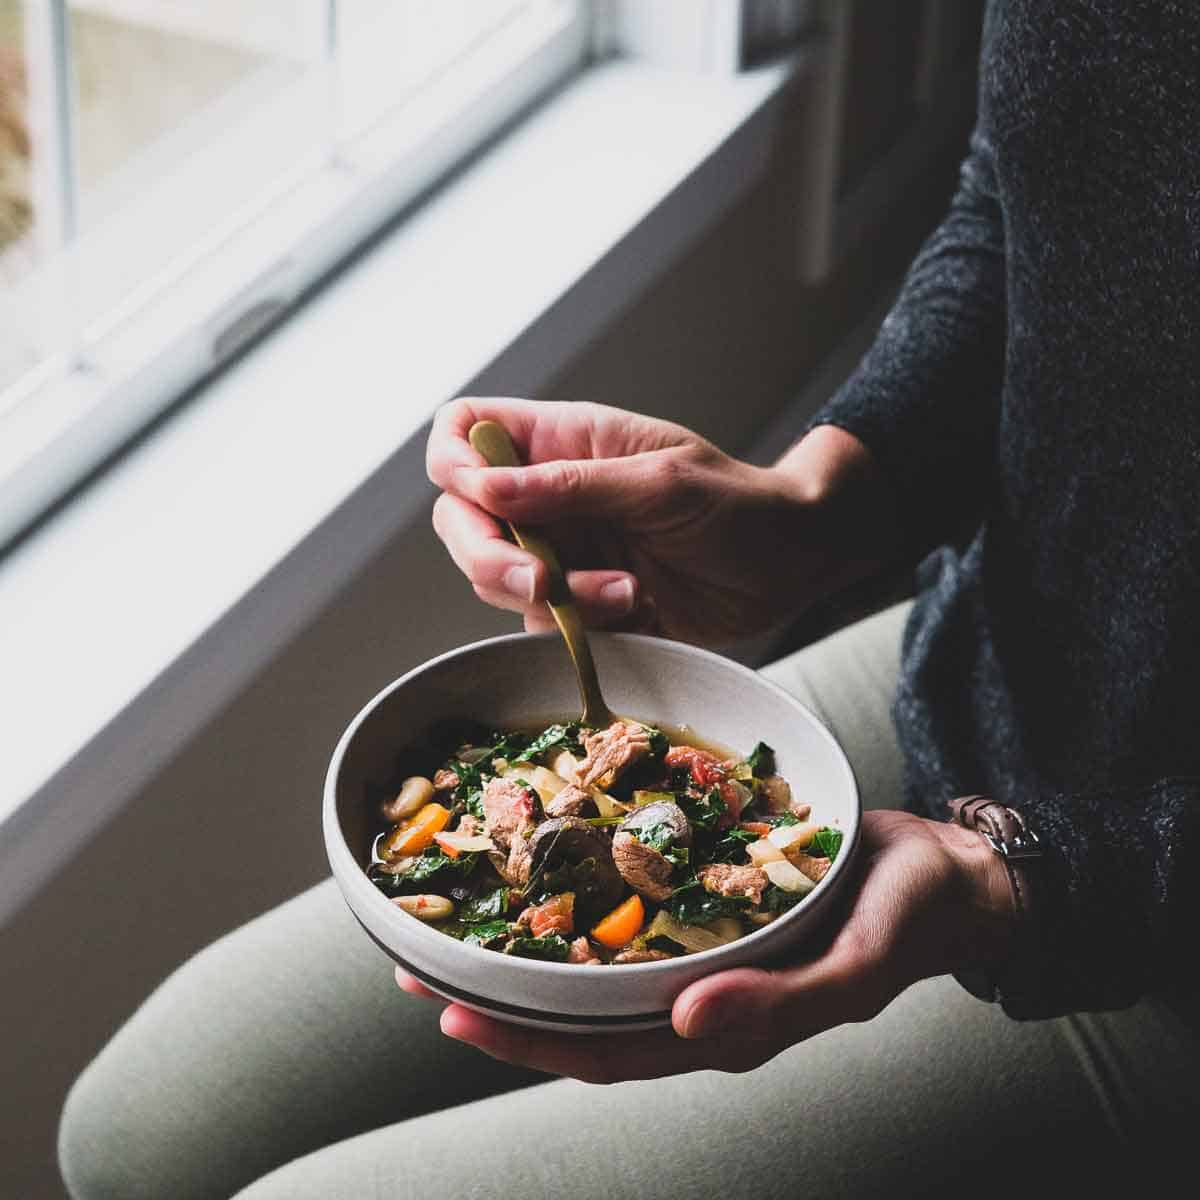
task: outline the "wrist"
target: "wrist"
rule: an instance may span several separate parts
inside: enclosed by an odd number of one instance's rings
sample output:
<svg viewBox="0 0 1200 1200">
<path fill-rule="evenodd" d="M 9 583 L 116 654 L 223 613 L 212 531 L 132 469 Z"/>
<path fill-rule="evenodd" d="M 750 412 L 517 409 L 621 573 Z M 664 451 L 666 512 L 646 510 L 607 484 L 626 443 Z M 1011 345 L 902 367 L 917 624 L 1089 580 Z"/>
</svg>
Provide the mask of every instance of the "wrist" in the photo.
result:
<svg viewBox="0 0 1200 1200">
<path fill-rule="evenodd" d="M 1022 914 L 1017 910 L 1007 870 L 1003 861 L 979 833 L 952 822 L 935 822 L 938 839 L 957 870 L 959 903 L 964 915 L 964 932 L 951 948 L 951 970 L 997 970 L 1014 952 L 1019 942 Z"/>
<path fill-rule="evenodd" d="M 1039 1015 L 1044 1005 L 1039 1001 L 1041 941 L 1037 898 L 1042 890 L 1043 851 L 1040 840 L 1027 819 L 1018 811 L 986 794 L 958 797 L 948 803 L 952 825 L 976 836 L 996 863 L 1002 864 L 1008 891 L 1008 917 L 999 941 L 984 942 L 976 955 L 954 971 L 956 979 L 973 995 L 989 1001 L 1002 1001 L 1006 1012 L 1015 1017 Z M 994 871 L 986 880 L 994 913 L 1002 892 Z"/>
<path fill-rule="evenodd" d="M 773 486 L 789 506 L 800 530 L 796 545 L 806 547 L 822 564 L 828 594 L 875 573 L 895 559 L 901 540 L 890 489 L 869 448 L 855 436 L 837 426 L 826 424 L 814 427 L 769 469 Z"/>
</svg>

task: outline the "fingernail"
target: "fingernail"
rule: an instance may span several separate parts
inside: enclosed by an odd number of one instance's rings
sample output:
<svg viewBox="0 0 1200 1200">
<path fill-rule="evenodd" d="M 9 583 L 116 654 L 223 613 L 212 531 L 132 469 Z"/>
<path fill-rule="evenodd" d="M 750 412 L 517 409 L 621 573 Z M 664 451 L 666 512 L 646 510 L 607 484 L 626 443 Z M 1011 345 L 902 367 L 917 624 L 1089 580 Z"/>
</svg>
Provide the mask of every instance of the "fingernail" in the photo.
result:
<svg viewBox="0 0 1200 1200">
<path fill-rule="evenodd" d="M 455 1040 L 463 1040 L 459 1033 L 455 1031 L 455 1018 L 448 1007 L 442 1013 L 439 1019 L 439 1027 L 443 1035 L 451 1038 Z"/>
<path fill-rule="evenodd" d="M 532 602 L 534 598 L 535 577 L 531 567 L 523 565 L 511 567 L 504 576 L 504 583 L 507 590 L 514 595 L 528 602 Z"/>
<path fill-rule="evenodd" d="M 634 597 L 634 587 L 632 581 L 626 577 L 604 584 L 600 590 L 600 596 L 609 605 L 623 613 L 627 613 L 632 610 Z"/>
</svg>

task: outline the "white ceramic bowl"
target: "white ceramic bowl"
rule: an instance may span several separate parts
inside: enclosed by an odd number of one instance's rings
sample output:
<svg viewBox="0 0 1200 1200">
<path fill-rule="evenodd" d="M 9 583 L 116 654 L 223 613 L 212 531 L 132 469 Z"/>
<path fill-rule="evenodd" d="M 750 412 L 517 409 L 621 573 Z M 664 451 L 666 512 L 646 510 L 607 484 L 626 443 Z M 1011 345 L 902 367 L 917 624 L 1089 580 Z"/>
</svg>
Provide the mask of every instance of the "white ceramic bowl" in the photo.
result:
<svg viewBox="0 0 1200 1200">
<path fill-rule="evenodd" d="M 580 699 L 566 648 L 559 636 L 518 634 L 477 642 L 430 660 L 383 689 L 354 718 L 336 746 L 327 774 L 323 805 L 323 837 L 334 877 L 358 922 L 387 955 L 435 992 L 481 1012 L 526 1025 L 581 1033 L 646 1028 L 667 1024 L 673 1000 L 686 985 L 705 974 L 774 957 L 801 944 L 821 922 L 848 876 L 858 847 L 861 804 L 852 770 L 836 741 L 809 709 L 758 673 L 720 655 L 677 642 L 632 634 L 592 634 L 593 651 L 606 700 L 616 712 L 648 723 L 690 727 L 698 737 L 746 754 L 761 740 L 775 749 L 778 770 L 791 784 L 794 797 L 813 804 L 813 819 L 839 828 L 845 834 L 841 850 L 824 879 L 800 903 L 770 924 L 718 949 L 653 963 L 588 967 L 526 959 L 468 946 L 431 928 L 392 904 L 365 876 L 373 838 L 380 827 L 370 797 L 394 774 L 398 755 L 442 719 L 470 718 L 495 728 L 519 727 L 578 716 Z"/>
</svg>

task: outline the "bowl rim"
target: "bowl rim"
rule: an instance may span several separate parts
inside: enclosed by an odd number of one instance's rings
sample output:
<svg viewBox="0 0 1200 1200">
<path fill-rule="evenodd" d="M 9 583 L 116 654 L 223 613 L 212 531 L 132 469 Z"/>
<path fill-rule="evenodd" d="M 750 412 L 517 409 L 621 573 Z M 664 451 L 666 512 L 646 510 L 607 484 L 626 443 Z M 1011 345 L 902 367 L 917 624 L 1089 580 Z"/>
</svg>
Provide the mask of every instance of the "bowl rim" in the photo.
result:
<svg viewBox="0 0 1200 1200">
<path fill-rule="evenodd" d="M 861 796 L 852 765 L 833 733 L 808 705 L 758 671 L 714 650 L 656 635 L 597 630 L 589 632 L 589 639 L 655 646 L 655 650 L 703 658 L 774 693 L 784 703 L 802 713 L 831 748 L 849 787 L 852 799 L 851 828 L 843 831 L 844 845 L 827 873 L 803 899 L 774 921 L 721 946 L 665 960 L 632 964 L 606 964 L 605 971 L 651 976 L 711 963 L 715 973 L 722 959 L 746 957 L 747 950 L 758 943 L 779 940 L 780 932 L 832 890 L 854 861 L 860 838 L 862 810 Z M 447 650 L 415 666 L 376 692 L 349 722 L 334 748 L 325 776 L 322 800 L 322 824 L 326 851 L 334 875 L 343 891 L 349 886 L 382 914 L 407 918 L 405 925 L 395 925 L 417 940 L 456 958 L 461 954 L 464 966 L 478 965 L 479 948 L 467 946 L 400 910 L 372 884 L 345 841 L 337 815 L 337 781 L 340 767 L 357 732 L 377 708 L 395 691 L 452 660 L 502 645 L 561 639 L 561 634 L 553 631 L 544 633 L 519 632 L 489 637 Z M 499 954 L 518 975 L 552 978 L 587 978 L 577 964 L 553 962 Z"/>
</svg>

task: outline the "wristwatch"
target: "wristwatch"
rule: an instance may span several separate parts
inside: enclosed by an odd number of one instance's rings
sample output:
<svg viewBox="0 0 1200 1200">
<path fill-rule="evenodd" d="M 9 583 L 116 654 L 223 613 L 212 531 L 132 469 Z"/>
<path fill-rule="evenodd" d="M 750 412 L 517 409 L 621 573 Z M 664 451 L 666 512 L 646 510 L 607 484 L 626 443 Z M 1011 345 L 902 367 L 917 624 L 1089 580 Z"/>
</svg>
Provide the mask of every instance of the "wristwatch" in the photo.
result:
<svg viewBox="0 0 1200 1200">
<path fill-rule="evenodd" d="M 984 795 L 970 795 L 949 801 L 950 819 L 980 834 L 1004 861 L 1013 896 L 1019 927 L 1018 942 L 1030 942 L 1037 887 L 1037 865 L 1043 854 L 1040 841 L 1030 822 L 1017 810 Z M 1013 1000 L 1016 1004 L 1023 989 L 1019 979 L 1011 972 L 998 979 L 985 967 L 962 969 L 953 976 L 972 995 L 990 1002 Z M 1028 948 L 1018 944 L 1017 955 Z"/>
</svg>

